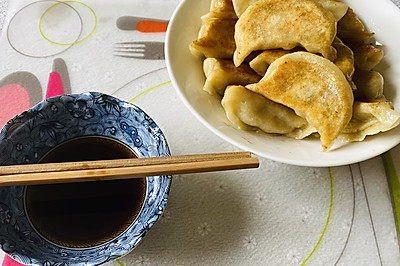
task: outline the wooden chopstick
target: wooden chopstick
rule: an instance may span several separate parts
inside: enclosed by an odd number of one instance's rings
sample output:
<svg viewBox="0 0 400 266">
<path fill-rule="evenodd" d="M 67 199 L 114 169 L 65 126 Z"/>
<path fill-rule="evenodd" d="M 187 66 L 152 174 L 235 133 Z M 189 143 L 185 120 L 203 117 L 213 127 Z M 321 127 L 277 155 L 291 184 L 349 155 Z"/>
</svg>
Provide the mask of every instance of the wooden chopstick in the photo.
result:
<svg viewBox="0 0 400 266">
<path fill-rule="evenodd" d="M 16 174 L 40 172 L 49 172 L 73 170 L 80 170 L 97 169 L 140 166 L 175 163 L 196 162 L 226 159 L 230 159 L 251 158 L 251 152 L 230 152 L 226 153 L 221 153 L 201 154 L 174 156 L 162 157 L 135 158 L 106 160 L 72 162 L 52 163 L 34 164 L 0 166 L 0 176 L 10 174 Z"/>
<path fill-rule="evenodd" d="M 87 161 L 37 164 L 18 165 L 0 166 L 0 186 L 29 185 L 96 181 L 123 179 L 162 175 L 182 174 L 241 169 L 256 168 L 260 165 L 257 157 L 252 157 L 250 152 L 234 152 L 230 153 L 222 153 L 191 155 L 160 157 L 107 160 Z"/>
</svg>

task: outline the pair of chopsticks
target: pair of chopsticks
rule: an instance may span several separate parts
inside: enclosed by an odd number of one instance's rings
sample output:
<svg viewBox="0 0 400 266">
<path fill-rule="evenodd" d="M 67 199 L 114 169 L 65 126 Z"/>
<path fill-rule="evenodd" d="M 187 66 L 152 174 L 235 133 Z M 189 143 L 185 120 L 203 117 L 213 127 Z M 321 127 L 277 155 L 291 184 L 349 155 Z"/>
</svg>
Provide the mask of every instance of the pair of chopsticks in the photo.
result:
<svg viewBox="0 0 400 266">
<path fill-rule="evenodd" d="M 35 164 L 19 165 L 0 166 L 0 186 L 31 185 L 80 182 L 110 180 L 136 178 L 150 176 L 196 173 L 229 170 L 233 170 L 251 168 L 257 168 L 259 164 L 258 158 L 252 157 L 250 152 L 233 152 L 229 153 L 220 153 L 193 155 L 143 158 L 122 159 L 89 161 Z"/>
</svg>

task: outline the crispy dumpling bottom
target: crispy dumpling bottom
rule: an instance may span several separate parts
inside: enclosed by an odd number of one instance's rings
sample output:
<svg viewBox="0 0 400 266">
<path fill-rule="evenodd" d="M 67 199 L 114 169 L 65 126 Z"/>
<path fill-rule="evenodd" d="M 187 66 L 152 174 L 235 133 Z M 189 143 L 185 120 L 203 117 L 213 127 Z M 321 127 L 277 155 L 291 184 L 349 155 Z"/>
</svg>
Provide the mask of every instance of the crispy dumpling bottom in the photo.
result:
<svg viewBox="0 0 400 266">
<path fill-rule="evenodd" d="M 297 139 L 303 139 L 317 132 L 315 128 L 308 123 L 305 119 L 299 116 L 291 109 L 285 106 L 272 101 L 239 85 L 227 86 L 227 88 L 221 102 L 228 119 L 235 125 L 242 130 L 251 131 L 260 131 L 271 134 L 278 134 Z M 373 135 L 390 130 L 396 127 L 400 124 L 400 114 L 394 110 L 393 105 L 389 102 L 385 100 L 377 100 L 372 102 L 365 102 L 355 101 L 353 108 L 353 115 L 350 121 L 338 136 L 338 140 L 346 143 L 349 142 L 362 141 L 368 136 Z"/>
<path fill-rule="evenodd" d="M 228 86 L 223 97 L 221 102 L 224 109 L 229 120 L 243 130 L 256 130 L 260 129 L 264 132 L 269 133 L 286 135 L 287 136 L 298 139 L 302 139 L 317 131 L 305 120 L 305 119 L 295 114 L 293 110 L 283 105 L 274 102 L 258 94 L 247 89 L 244 86 L 237 85 L 233 86 Z"/>
<path fill-rule="evenodd" d="M 263 78 L 257 83 L 248 85 L 245 87 L 273 101 L 284 105 L 294 110 L 296 114 L 306 119 L 310 124 L 316 128 L 321 138 L 321 143 L 324 151 L 328 150 L 333 144 L 336 138 L 351 119 L 354 99 L 352 89 L 346 77 L 340 69 L 332 62 L 320 56 L 306 52 L 295 52 L 283 56 L 273 62 L 269 67 Z"/>
</svg>

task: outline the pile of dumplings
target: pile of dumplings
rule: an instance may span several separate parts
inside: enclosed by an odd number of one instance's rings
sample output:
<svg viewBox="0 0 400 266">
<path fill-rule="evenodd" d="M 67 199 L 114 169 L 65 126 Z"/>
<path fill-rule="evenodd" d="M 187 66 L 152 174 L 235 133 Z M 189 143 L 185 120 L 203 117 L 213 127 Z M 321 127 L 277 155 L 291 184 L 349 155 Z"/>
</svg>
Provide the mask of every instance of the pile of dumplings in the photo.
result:
<svg viewBox="0 0 400 266">
<path fill-rule="evenodd" d="M 400 123 L 400 114 L 395 111 L 391 102 L 386 99 L 383 93 L 383 76 L 373 69 L 383 59 L 383 50 L 371 43 L 374 34 L 368 31 L 352 9 L 347 4 L 333 0 L 212 0 L 209 12 L 201 17 L 202 23 L 197 39 L 188 46 L 192 54 L 202 59 L 206 79 L 203 89 L 210 94 L 219 98 L 229 120 L 241 129 L 284 135 L 296 139 L 302 139 L 312 135 L 320 136 L 323 151 L 329 150 L 337 139 L 345 142 L 362 141 L 367 136 L 392 129 Z"/>
</svg>

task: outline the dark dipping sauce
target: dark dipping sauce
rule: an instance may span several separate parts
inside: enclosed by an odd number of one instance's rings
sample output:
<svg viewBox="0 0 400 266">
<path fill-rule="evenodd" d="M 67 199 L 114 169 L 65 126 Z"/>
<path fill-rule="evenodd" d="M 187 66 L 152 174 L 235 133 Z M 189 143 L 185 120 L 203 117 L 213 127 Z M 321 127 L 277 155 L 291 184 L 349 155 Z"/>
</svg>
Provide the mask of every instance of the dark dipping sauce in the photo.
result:
<svg viewBox="0 0 400 266">
<path fill-rule="evenodd" d="M 114 238 L 127 229 L 130 224 L 135 220 L 142 207 L 146 193 L 146 178 L 135 178 L 123 180 L 102 181 L 60 184 L 26 186 L 25 202 L 27 214 L 34 228 L 45 238 L 61 246 L 79 248 L 100 245 Z M 76 138 L 62 143 L 54 148 L 41 159 L 40 163 L 110 159 L 119 159 L 136 157 L 132 150 L 124 144 L 110 138 L 93 136 Z"/>
</svg>

